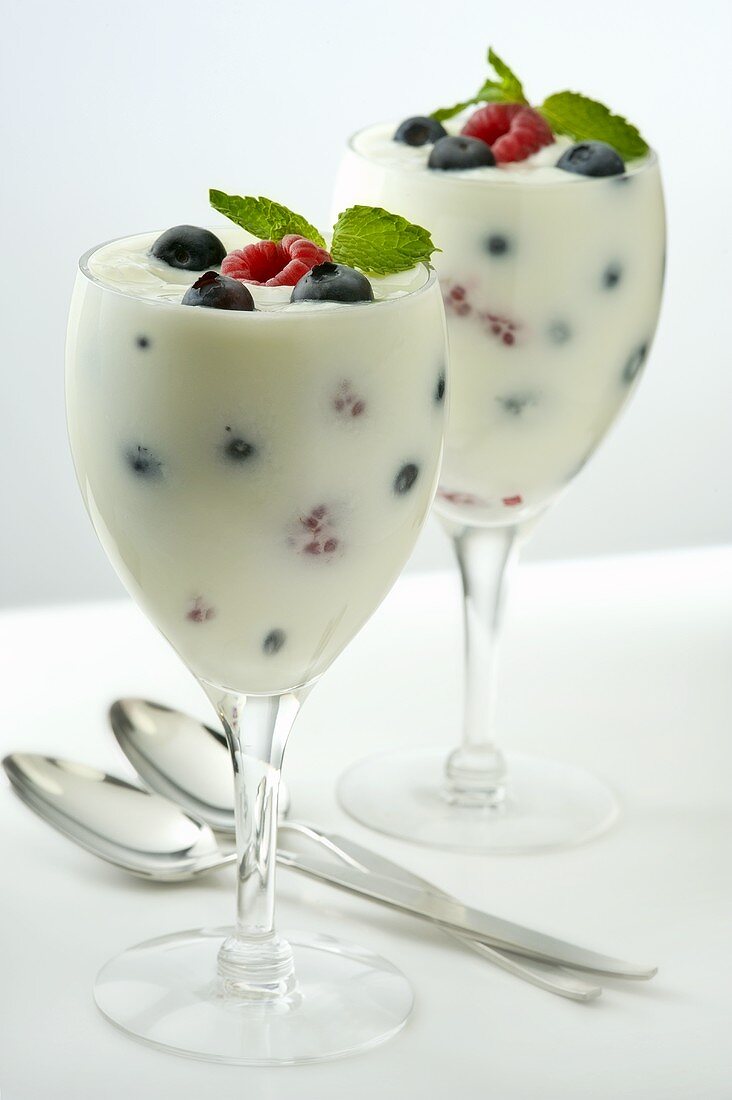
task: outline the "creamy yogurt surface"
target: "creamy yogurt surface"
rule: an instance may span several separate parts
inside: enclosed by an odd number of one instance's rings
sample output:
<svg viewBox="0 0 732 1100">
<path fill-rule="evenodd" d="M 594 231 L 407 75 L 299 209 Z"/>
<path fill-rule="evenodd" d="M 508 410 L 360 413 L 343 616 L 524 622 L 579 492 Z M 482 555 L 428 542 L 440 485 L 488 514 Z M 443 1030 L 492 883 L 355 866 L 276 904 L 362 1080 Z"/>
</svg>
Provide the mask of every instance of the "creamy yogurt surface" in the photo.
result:
<svg viewBox="0 0 732 1100">
<path fill-rule="evenodd" d="M 398 124 L 392 123 L 379 123 L 371 126 L 355 135 L 350 145 L 355 153 L 380 165 L 394 168 L 401 171 L 428 172 L 433 176 L 447 176 L 451 179 L 480 180 L 494 184 L 528 183 L 587 183 L 589 178 L 556 167 L 557 162 L 563 153 L 575 143 L 564 135 L 556 135 L 553 143 L 542 148 L 522 161 L 446 172 L 428 168 L 427 162 L 434 144 L 430 143 L 420 146 L 412 146 L 392 139 Z M 450 135 L 458 135 L 467 118 L 467 114 L 446 121 L 443 125 Z M 626 164 L 626 175 L 641 169 L 647 157 Z"/>
<path fill-rule="evenodd" d="M 178 269 L 152 256 L 150 249 L 160 233 L 147 233 L 112 241 L 97 248 L 87 257 L 86 266 L 93 278 L 110 287 L 132 296 L 156 301 L 179 302 L 186 290 L 202 272 Z M 271 311 L 277 310 L 344 309 L 353 306 L 330 302 L 308 302 L 290 303 L 292 286 L 268 287 L 246 282 L 251 292 L 258 310 Z M 429 274 L 425 265 L 419 265 L 407 271 L 383 277 L 370 277 L 376 302 L 397 298 L 415 292 L 426 284 Z M 211 229 L 229 252 L 253 243 L 256 239 L 243 230 L 227 226 Z"/>
</svg>

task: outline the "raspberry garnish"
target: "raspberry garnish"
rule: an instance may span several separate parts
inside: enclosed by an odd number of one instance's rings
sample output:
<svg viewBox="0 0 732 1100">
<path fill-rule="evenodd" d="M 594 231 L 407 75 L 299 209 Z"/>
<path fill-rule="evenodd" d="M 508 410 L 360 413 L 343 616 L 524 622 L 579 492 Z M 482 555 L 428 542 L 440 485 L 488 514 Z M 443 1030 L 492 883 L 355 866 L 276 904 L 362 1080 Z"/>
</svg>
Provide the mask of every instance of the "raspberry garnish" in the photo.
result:
<svg viewBox="0 0 732 1100">
<path fill-rule="evenodd" d="M 295 234 L 287 234 L 280 242 L 260 241 L 229 253 L 222 262 L 221 274 L 256 285 L 273 286 L 293 286 L 316 265 L 331 261 L 330 254 L 306 238 Z"/>
<path fill-rule="evenodd" d="M 555 140 L 547 121 L 535 110 L 522 104 L 512 103 L 488 104 L 474 112 L 463 127 L 461 134 L 482 140 L 490 146 L 498 164 L 521 161 Z"/>
</svg>

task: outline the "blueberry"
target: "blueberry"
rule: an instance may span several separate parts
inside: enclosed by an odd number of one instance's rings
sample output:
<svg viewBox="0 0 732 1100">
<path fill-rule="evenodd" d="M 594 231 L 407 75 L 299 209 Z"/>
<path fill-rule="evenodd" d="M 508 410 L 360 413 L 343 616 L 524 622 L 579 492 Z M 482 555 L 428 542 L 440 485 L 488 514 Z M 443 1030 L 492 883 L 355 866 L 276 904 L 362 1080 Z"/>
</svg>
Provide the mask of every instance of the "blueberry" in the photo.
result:
<svg viewBox="0 0 732 1100">
<path fill-rule="evenodd" d="M 564 152 L 557 163 L 558 168 L 574 173 L 592 177 L 602 177 L 619 175 L 625 171 L 625 165 L 621 157 L 613 147 L 601 141 L 587 141 L 574 144 Z"/>
<path fill-rule="evenodd" d="M 253 457 L 256 453 L 256 447 L 241 437 L 233 436 L 228 439 L 224 445 L 224 452 L 227 458 L 237 463 L 243 462 Z M 226 431 L 231 433 L 231 427 L 227 426 Z"/>
<path fill-rule="evenodd" d="M 501 234 L 490 234 L 485 242 L 486 251 L 492 256 L 497 257 L 505 255 L 510 249 L 510 242 L 508 238 Z"/>
<path fill-rule="evenodd" d="M 438 378 L 434 393 L 434 401 L 439 404 L 443 402 L 446 390 L 446 380 L 444 371 L 440 373 Z"/>
<path fill-rule="evenodd" d="M 152 255 L 175 268 L 194 271 L 203 271 L 208 268 L 220 265 L 226 255 L 226 250 L 220 240 L 209 230 L 189 225 L 180 225 L 167 230 L 156 239 L 151 248 Z"/>
<path fill-rule="evenodd" d="M 269 655 L 273 655 L 280 651 L 285 643 L 285 633 L 280 629 L 274 629 L 267 634 L 262 643 L 262 648 L 265 654 Z"/>
<path fill-rule="evenodd" d="M 422 146 L 428 143 L 433 143 L 446 136 L 447 132 L 440 122 L 426 116 L 414 116 L 403 121 L 399 126 L 393 136 L 393 140 L 412 146 Z"/>
<path fill-rule="evenodd" d="M 607 289 L 611 289 L 618 285 L 622 276 L 622 268 L 619 263 L 613 262 L 608 265 L 603 272 L 602 277 L 602 286 Z"/>
<path fill-rule="evenodd" d="M 531 393 L 521 393 L 497 398 L 498 402 L 506 412 L 515 417 L 520 416 L 527 407 L 536 404 L 536 399 Z"/>
<path fill-rule="evenodd" d="M 623 369 L 622 376 L 623 381 L 629 385 L 634 381 L 644 363 L 648 353 L 648 345 L 644 343 L 634 350 L 628 359 Z"/>
<path fill-rule="evenodd" d="M 362 273 L 353 268 L 340 264 L 326 262 L 314 266 L 293 288 L 290 301 L 329 301 L 345 303 L 365 302 L 374 300 L 373 290 L 370 282 Z"/>
<path fill-rule="evenodd" d="M 571 330 L 568 324 L 560 319 L 550 324 L 548 331 L 549 340 L 556 345 L 561 345 L 566 343 L 571 337 Z"/>
<path fill-rule="evenodd" d="M 417 465 L 413 463 L 408 463 L 402 467 L 396 476 L 393 486 L 394 492 L 398 495 L 402 495 L 410 491 L 416 482 L 419 475 L 419 469 Z"/>
<path fill-rule="evenodd" d="M 238 280 L 226 277 L 212 271 L 207 271 L 187 290 L 181 302 L 185 305 L 236 311 L 253 311 L 255 307 L 251 293 L 245 285 Z"/>
<path fill-rule="evenodd" d="M 496 162 L 491 149 L 486 143 L 474 138 L 463 136 L 447 136 L 438 140 L 435 144 L 428 160 L 428 167 L 433 169 L 446 170 L 467 169 L 484 166 L 494 166 Z"/>
<path fill-rule="evenodd" d="M 136 337 L 136 345 L 141 349 L 147 349 L 150 345 L 150 339 L 146 336 L 140 335 Z"/>
<path fill-rule="evenodd" d="M 150 449 L 141 445 L 136 445 L 128 448 L 125 454 L 126 461 L 135 474 L 142 478 L 153 480 L 161 476 L 162 470 L 162 462 L 158 460 Z"/>
</svg>

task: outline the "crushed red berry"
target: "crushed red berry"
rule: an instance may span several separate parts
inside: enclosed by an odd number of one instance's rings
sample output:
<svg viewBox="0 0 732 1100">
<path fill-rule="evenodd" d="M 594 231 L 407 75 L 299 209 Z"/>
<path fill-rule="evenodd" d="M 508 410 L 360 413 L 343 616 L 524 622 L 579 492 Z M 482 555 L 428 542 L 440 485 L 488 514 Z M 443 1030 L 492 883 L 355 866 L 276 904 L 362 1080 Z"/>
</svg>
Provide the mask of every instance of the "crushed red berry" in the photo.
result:
<svg viewBox="0 0 732 1100">
<path fill-rule="evenodd" d="M 288 542 L 302 553 L 312 556 L 327 555 L 333 555 L 340 545 L 339 540 L 336 536 L 335 525 L 328 508 L 324 505 L 314 507 L 307 515 L 300 516 L 292 529 Z"/>
<path fill-rule="evenodd" d="M 487 507 L 487 503 L 476 495 L 470 493 L 458 491 L 447 491 L 439 488 L 436 496 L 452 504 L 462 506 L 483 507 Z"/>
<path fill-rule="evenodd" d="M 521 161 L 555 140 L 547 122 L 539 112 L 523 104 L 511 103 L 494 103 L 480 108 L 471 115 L 462 130 L 462 134 L 481 140 L 490 146 L 498 164 Z"/>
<path fill-rule="evenodd" d="M 517 337 L 521 326 L 517 323 L 501 315 L 486 311 L 480 315 L 481 319 L 490 333 L 498 339 L 506 346 L 513 346 L 516 342 Z"/>
<path fill-rule="evenodd" d="M 522 496 L 517 494 L 517 495 L 506 497 L 503 498 L 502 502 L 504 506 L 511 507 L 517 506 L 522 504 L 523 500 Z"/>
<path fill-rule="evenodd" d="M 256 285 L 273 286 L 293 286 L 316 265 L 331 261 L 330 254 L 306 238 L 296 234 L 288 234 L 279 241 L 259 241 L 229 253 L 222 262 L 221 271 L 223 275 Z"/>
<path fill-rule="evenodd" d="M 335 410 L 342 415 L 356 418 L 363 414 L 366 408 L 366 402 L 355 393 L 350 382 L 343 380 L 334 398 L 332 403 Z"/>
<path fill-rule="evenodd" d="M 201 623 L 206 622 L 215 617 L 215 610 L 211 607 L 206 605 L 202 597 L 196 597 L 191 603 L 190 607 L 186 614 L 186 619 L 192 622 Z"/>
</svg>

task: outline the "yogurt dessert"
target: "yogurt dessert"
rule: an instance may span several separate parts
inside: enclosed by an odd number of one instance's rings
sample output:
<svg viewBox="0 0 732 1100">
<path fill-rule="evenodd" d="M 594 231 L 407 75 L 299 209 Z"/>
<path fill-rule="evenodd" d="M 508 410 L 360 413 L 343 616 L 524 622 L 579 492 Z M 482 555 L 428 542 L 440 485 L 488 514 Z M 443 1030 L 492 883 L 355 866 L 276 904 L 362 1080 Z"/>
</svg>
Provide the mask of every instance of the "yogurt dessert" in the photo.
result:
<svg viewBox="0 0 732 1100">
<path fill-rule="evenodd" d="M 167 1051 L 212 1061 L 256 1065 L 311 1063 L 370 1048 L 400 1031 L 412 1009 L 413 995 L 408 979 L 391 963 L 370 951 L 317 934 L 279 935 L 274 915 L 280 769 L 287 739 L 310 687 L 379 604 L 405 563 L 431 504 L 441 455 L 445 413 L 446 331 L 441 294 L 429 260 L 434 247 L 426 230 L 384 210 L 355 206 L 339 215 L 329 244 L 308 221 L 269 199 L 210 192 L 211 204 L 239 228 L 213 230 L 187 225 L 119 240 L 92 250 L 82 259 L 72 302 L 67 345 L 67 401 L 70 438 L 80 487 L 101 543 L 132 594 L 196 676 L 221 720 L 231 758 L 236 826 L 236 917 L 232 927 L 189 929 L 130 948 L 102 967 L 94 988 L 98 1008 L 122 1030 Z"/>
<path fill-rule="evenodd" d="M 436 507 L 454 546 L 464 588 L 465 688 L 461 744 L 452 749 L 401 749 L 357 763 L 340 779 L 339 801 L 360 822 L 388 834 L 441 848 L 485 853 L 548 850 L 587 840 L 608 828 L 618 815 L 615 797 L 598 779 L 571 765 L 500 751 L 495 727 L 498 648 L 507 574 L 533 521 L 554 501 L 591 455 L 635 387 L 648 356 L 661 302 L 665 246 L 663 195 L 657 158 L 635 127 L 594 100 L 570 91 L 550 95 L 538 106 L 530 105 L 519 78 L 489 49 L 492 72 L 475 95 L 448 109 L 367 128 L 352 139 L 337 178 L 336 203 L 380 203 L 429 228 L 439 249 L 435 259 L 446 307 L 450 346 L 449 421 Z"/>
<path fill-rule="evenodd" d="M 330 252 L 314 228 L 286 211 L 296 232 L 281 232 L 266 201 L 212 194 L 212 201 L 241 224 L 209 230 L 187 226 L 125 238 L 91 250 L 81 262 L 72 304 L 67 350 L 68 422 L 76 470 L 88 510 L 107 554 L 134 597 L 200 679 L 227 689 L 259 693 L 279 692 L 310 682 L 323 671 L 380 603 L 408 557 L 434 496 L 443 435 L 446 354 L 444 313 L 436 277 L 429 265 L 428 235 L 385 212 L 347 212 L 336 226 Z M 378 223 L 380 236 L 358 271 L 356 254 Z M 276 240 L 259 239 L 239 226 L 260 226 L 263 216 Z M 384 225 L 394 233 L 394 248 L 384 250 Z"/>
<path fill-rule="evenodd" d="M 635 128 L 593 101 L 569 92 L 549 97 L 539 109 L 528 107 L 520 83 L 491 51 L 500 80 L 488 80 L 474 100 L 431 116 L 372 126 L 353 137 L 342 163 L 334 195 L 337 206 L 358 202 L 382 204 L 429 228 L 440 250 L 435 257 L 447 311 L 452 365 L 449 426 L 437 504 L 440 511 L 459 522 L 483 525 L 515 524 L 541 511 L 577 473 L 619 413 L 646 362 L 661 302 L 665 246 L 664 209 L 658 162 Z"/>
</svg>

